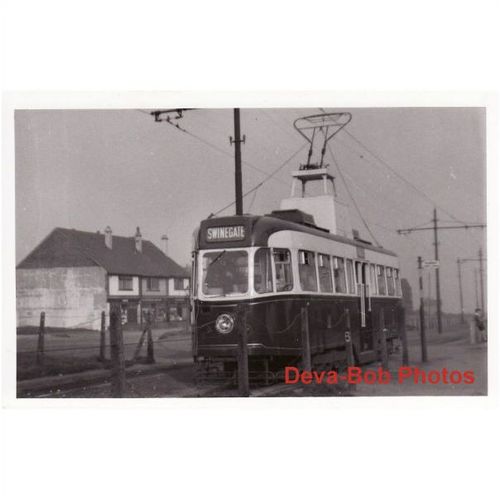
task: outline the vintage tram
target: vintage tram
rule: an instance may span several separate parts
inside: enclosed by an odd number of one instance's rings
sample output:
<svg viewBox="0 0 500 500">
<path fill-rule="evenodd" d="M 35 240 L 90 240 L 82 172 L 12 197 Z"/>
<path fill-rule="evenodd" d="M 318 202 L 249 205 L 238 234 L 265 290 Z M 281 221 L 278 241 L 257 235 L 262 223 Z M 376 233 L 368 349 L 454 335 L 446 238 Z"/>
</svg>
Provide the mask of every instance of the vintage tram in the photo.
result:
<svg viewBox="0 0 500 500">
<path fill-rule="evenodd" d="M 332 365 L 345 358 L 345 334 L 348 314 L 356 360 L 360 363 L 373 361 L 376 356 L 375 333 L 378 329 L 382 318 L 389 343 L 396 341 L 403 326 L 399 264 L 395 254 L 366 242 L 328 233 L 313 225 L 309 216 L 298 210 L 282 210 L 263 216 L 246 215 L 206 219 L 200 226 L 193 255 L 193 354 L 197 362 L 234 362 L 242 313 L 245 309 L 250 365 L 257 369 L 267 367 L 275 368 L 299 361 L 301 354 L 301 309 L 307 307 L 310 325 L 310 346 L 313 359 L 330 361 Z"/>
<path fill-rule="evenodd" d="M 300 364 L 302 352 L 303 310 L 307 315 L 312 366 L 337 367 L 346 359 L 345 332 L 350 329 L 356 362 L 360 364 L 374 361 L 377 356 L 377 333 L 384 327 L 388 344 L 396 343 L 404 327 L 399 262 L 394 253 L 360 238 L 356 231 L 348 231 L 341 222 L 342 208 L 336 197 L 334 181 L 323 162 L 312 164 L 310 153 L 308 163 L 293 173 L 292 197 L 282 201 L 281 208 L 267 215 L 240 215 L 208 218 L 201 223 L 194 236 L 192 286 L 193 357 L 198 364 L 223 366 L 227 369 L 235 366 L 239 336 L 245 323 L 250 370 L 280 371 L 284 366 Z M 324 189 L 320 195 L 306 196 L 306 183 L 320 181 Z M 294 196 L 297 182 L 302 184 L 301 196 Z M 325 142 L 331 137 L 322 120 Z M 340 123 L 336 115 L 333 120 Z"/>
</svg>

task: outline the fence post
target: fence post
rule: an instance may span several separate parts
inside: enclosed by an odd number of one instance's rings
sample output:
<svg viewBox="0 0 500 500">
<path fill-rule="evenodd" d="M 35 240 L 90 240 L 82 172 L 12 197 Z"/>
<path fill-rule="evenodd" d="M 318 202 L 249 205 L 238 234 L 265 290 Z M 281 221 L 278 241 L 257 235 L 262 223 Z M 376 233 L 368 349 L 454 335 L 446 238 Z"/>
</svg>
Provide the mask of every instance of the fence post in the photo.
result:
<svg viewBox="0 0 500 500">
<path fill-rule="evenodd" d="M 387 341 L 387 337 L 386 335 L 387 331 L 385 327 L 385 317 L 384 310 L 385 309 L 381 308 L 379 318 L 380 323 L 379 332 L 379 339 L 380 357 L 383 369 L 386 370 L 388 369 L 388 358 Z"/>
<path fill-rule="evenodd" d="M 302 366 L 303 370 L 307 371 L 311 371 L 312 367 L 311 357 L 310 342 L 309 319 L 308 312 L 309 308 L 309 304 L 306 304 L 306 306 L 301 308 L 301 320 L 302 354 Z"/>
<path fill-rule="evenodd" d="M 100 350 L 99 359 L 101 362 L 105 361 L 105 313 L 103 310 L 101 313 L 101 317 L 100 338 Z"/>
<path fill-rule="evenodd" d="M 44 361 L 44 346 L 45 324 L 45 312 L 40 312 L 40 320 L 38 334 L 37 352 L 36 359 L 38 365 L 43 367 Z"/>
<path fill-rule="evenodd" d="M 119 303 L 112 303 L 110 309 L 110 347 L 111 369 L 111 396 L 116 398 L 124 396 L 125 382 L 125 369 L 123 339 L 121 320 L 121 308 Z"/>
<path fill-rule="evenodd" d="M 248 343 L 247 320 L 246 307 L 242 305 L 241 310 L 240 319 L 241 317 L 238 340 L 238 377 L 239 395 L 242 397 L 248 397 L 250 393 L 249 386 L 248 348 Z"/>
<path fill-rule="evenodd" d="M 152 324 L 151 313 L 152 312 L 148 311 L 147 316 L 147 326 L 146 324 L 147 332 L 147 358 L 146 362 L 149 364 L 153 364 L 155 363 L 154 352 L 154 345 L 152 335 Z"/>
<path fill-rule="evenodd" d="M 402 366 L 408 366 L 409 362 L 409 355 L 407 338 L 406 331 L 406 312 L 404 308 L 401 308 L 401 321 L 402 327 L 400 335 L 401 339 L 402 347 Z"/>
</svg>

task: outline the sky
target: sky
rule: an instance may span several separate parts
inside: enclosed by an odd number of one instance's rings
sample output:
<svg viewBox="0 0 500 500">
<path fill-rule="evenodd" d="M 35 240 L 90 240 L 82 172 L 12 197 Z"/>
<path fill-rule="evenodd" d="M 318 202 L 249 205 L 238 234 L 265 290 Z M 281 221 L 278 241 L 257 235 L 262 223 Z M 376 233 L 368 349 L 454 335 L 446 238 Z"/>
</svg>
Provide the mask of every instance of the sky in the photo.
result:
<svg viewBox="0 0 500 500">
<path fill-rule="evenodd" d="M 169 255 L 181 265 L 189 264 L 193 232 L 200 221 L 234 201 L 234 150 L 229 140 L 233 133 L 233 113 L 231 109 L 196 109 L 188 111 L 177 122 L 184 131 L 166 123 L 156 123 L 146 110 L 17 110 L 15 118 L 16 164 L 16 258 L 19 263 L 55 226 L 102 232 L 108 224 L 116 235 L 133 236 L 138 225 L 144 238 L 160 246 L 163 233 L 169 236 Z M 372 240 L 350 198 L 349 191 L 371 231 L 381 245 L 396 252 L 400 258 L 402 275 L 411 282 L 415 302 L 418 297 L 416 262 L 419 255 L 426 259 L 434 259 L 433 231 L 422 231 L 403 236 L 396 229 L 431 226 L 432 212 L 436 205 L 440 225 L 486 222 L 486 136 L 484 108 L 357 108 L 324 110 L 351 112 L 353 121 L 330 142 L 336 161 L 327 154 L 326 161 L 335 178 L 338 197 L 349 206 L 351 225 L 360 232 L 361 237 Z M 241 129 L 247 140 L 242 146 L 244 193 L 265 180 L 262 186 L 243 199 L 245 213 L 263 214 L 279 208 L 279 201 L 290 194 L 291 172 L 306 160 L 305 140 L 292 128 L 295 118 L 321 112 L 317 108 L 241 109 Z M 482 229 L 440 231 L 441 294 L 444 312 L 459 312 L 457 258 L 476 258 L 480 245 L 486 250 L 486 231 Z M 464 307 L 469 313 L 475 306 L 474 270 L 477 262 L 463 264 Z M 425 271 L 425 294 L 435 298 L 433 274 Z M 227 215 L 235 212 L 232 205 L 220 214 Z"/>
</svg>

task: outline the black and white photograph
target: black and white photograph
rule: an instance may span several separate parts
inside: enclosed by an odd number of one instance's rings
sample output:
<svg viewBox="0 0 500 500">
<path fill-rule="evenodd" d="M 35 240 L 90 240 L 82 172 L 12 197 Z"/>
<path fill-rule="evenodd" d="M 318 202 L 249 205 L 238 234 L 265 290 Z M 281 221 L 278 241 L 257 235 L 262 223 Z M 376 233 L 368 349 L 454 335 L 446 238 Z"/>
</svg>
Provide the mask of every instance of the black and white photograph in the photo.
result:
<svg viewBox="0 0 500 500">
<path fill-rule="evenodd" d="M 498 469 L 500 394 L 499 292 L 500 76 L 498 61 L 500 3 L 493 0 L 345 1 L 123 0 L 6 0 L 2 3 L 0 57 L 2 88 L 0 207 L 1 258 L 0 413 L 0 492 L 6 500 L 62 500 L 170 498 L 314 500 L 328 498 L 403 500 L 499 498 Z"/>
<path fill-rule="evenodd" d="M 486 109 L 478 107 L 334 108 L 238 108 L 216 109 L 179 107 L 166 109 L 18 109 L 15 113 L 16 179 L 16 229 L 17 397 L 22 398 L 123 398 L 360 396 L 484 396 L 488 394 L 487 363 L 488 341 L 486 223 Z"/>
</svg>

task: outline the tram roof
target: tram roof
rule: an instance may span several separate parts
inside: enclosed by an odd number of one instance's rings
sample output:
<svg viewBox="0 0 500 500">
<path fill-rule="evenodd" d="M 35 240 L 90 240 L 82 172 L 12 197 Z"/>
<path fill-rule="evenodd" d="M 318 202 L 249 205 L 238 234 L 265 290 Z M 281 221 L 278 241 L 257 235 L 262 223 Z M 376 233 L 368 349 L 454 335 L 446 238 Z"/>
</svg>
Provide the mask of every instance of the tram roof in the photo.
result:
<svg viewBox="0 0 500 500">
<path fill-rule="evenodd" d="M 370 250 L 376 252 L 397 257 L 395 253 L 382 247 L 376 246 L 366 242 L 331 233 L 315 226 L 307 225 L 280 218 L 271 214 L 259 216 L 255 215 L 246 214 L 239 215 L 209 218 L 202 221 L 196 239 L 196 249 L 205 249 L 226 247 L 228 248 L 246 246 L 268 246 L 268 241 L 270 236 L 280 231 L 295 231 L 316 236 L 327 239 Z M 220 241 L 207 241 L 207 230 L 211 228 L 237 227 L 242 225 L 245 229 L 245 237 L 234 240 Z"/>
</svg>

